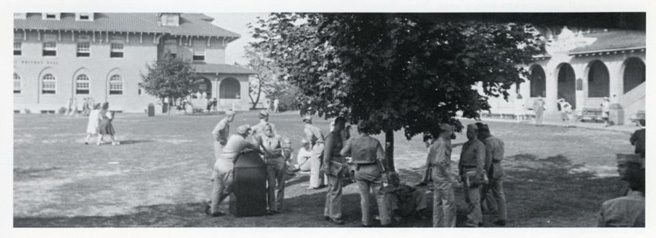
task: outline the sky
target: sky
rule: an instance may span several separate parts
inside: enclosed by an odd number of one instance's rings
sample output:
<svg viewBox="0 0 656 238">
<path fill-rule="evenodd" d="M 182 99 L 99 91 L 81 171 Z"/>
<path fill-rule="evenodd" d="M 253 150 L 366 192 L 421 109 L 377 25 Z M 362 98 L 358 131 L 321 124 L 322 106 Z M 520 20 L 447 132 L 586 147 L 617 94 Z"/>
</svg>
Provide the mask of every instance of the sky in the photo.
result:
<svg viewBox="0 0 656 238">
<path fill-rule="evenodd" d="M 258 16 L 262 18 L 266 17 L 269 13 L 204 13 L 214 19 L 213 24 L 230 31 L 237 33 L 242 37 L 228 44 L 226 49 L 225 64 L 233 64 L 236 62 L 240 64 L 246 64 L 247 60 L 243 57 L 244 53 L 244 48 L 249 42 L 253 41 L 250 31 L 247 26 L 248 23 L 256 21 Z"/>
</svg>

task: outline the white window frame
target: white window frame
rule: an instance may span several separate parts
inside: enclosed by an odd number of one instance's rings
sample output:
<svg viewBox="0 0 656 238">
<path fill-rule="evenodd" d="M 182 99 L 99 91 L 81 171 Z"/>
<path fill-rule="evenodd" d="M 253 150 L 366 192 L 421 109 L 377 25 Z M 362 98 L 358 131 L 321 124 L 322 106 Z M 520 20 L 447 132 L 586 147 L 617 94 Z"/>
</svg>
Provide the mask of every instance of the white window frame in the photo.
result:
<svg viewBox="0 0 656 238">
<path fill-rule="evenodd" d="M 14 45 L 13 54 L 15 56 L 21 56 L 22 54 L 22 42 L 20 41 L 14 41 Z"/>
<path fill-rule="evenodd" d="M 204 49 L 194 49 L 192 55 L 192 61 L 198 63 L 204 63 L 206 58 L 204 57 L 206 56 L 205 51 Z M 202 60 L 200 59 L 197 60 L 195 57 L 197 56 L 202 56 Z"/>
<path fill-rule="evenodd" d="M 41 80 L 41 94 L 56 94 L 56 85 L 57 83 L 56 78 L 53 74 L 49 73 L 48 73 L 44 75 L 43 76 L 40 80 Z M 47 76 L 51 76 L 53 78 L 51 79 L 46 79 Z M 46 90 L 47 87 L 50 90 Z"/>
<path fill-rule="evenodd" d="M 124 58 L 125 55 L 124 50 L 125 45 L 121 42 L 111 42 L 110 45 L 110 58 Z M 121 46 L 119 50 L 119 48 L 114 48 L 114 46 L 118 46 L 119 45 Z M 113 54 L 117 54 L 120 53 L 120 56 L 113 56 Z"/>
<path fill-rule="evenodd" d="M 85 42 L 78 42 L 76 46 L 76 57 L 79 58 L 87 58 L 91 57 L 91 51 L 90 49 L 91 43 L 87 41 L 83 41 Z M 82 44 L 87 44 L 86 50 L 85 50 L 79 46 Z M 82 54 L 86 54 L 86 56 L 84 55 L 79 55 Z"/>
<path fill-rule="evenodd" d="M 109 80 L 108 90 L 109 90 L 108 94 L 111 95 L 123 95 L 123 79 L 119 74 L 115 74 L 111 76 Z M 119 78 L 118 79 L 118 80 L 115 79 Z"/>
<path fill-rule="evenodd" d="M 14 82 L 14 86 L 13 93 L 16 94 L 21 94 L 22 90 L 21 85 L 22 87 L 21 81 L 21 77 L 17 73 L 13 73 Z"/>
<path fill-rule="evenodd" d="M 89 95 L 90 93 L 90 80 L 87 74 L 81 74 L 77 76 L 76 75 L 75 84 L 75 94 L 78 95 Z M 86 90 L 86 92 L 80 92 L 82 89 L 82 91 Z"/>
<path fill-rule="evenodd" d="M 43 42 L 42 56 L 47 57 L 56 57 L 57 55 L 57 42 L 55 41 L 45 41 L 47 42 Z M 47 50 L 49 52 L 54 52 L 54 54 L 52 55 L 46 55 Z M 46 44 L 52 44 L 55 46 L 49 46 Z"/>
</svg>

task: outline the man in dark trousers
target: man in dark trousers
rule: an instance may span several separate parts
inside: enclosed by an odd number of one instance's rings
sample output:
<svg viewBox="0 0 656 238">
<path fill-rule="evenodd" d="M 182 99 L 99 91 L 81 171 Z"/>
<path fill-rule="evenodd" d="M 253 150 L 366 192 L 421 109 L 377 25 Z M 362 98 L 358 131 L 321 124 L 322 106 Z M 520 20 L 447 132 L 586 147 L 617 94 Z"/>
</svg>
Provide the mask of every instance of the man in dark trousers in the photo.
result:
<svg viewBox="0 0 656 238">
<path fill-rule="evenodd" d="M 326 174 L 328 181 L 328 190 L 326 194 L 326 199 L 324 213 L 324 217 L 334 223 L 340 225 L 344 224 L 342 217 L 342 194 L 343 178 L 345 175 L 345 159 L 340 153 L 345 141 L 343 137 L 343 131 L 345 127 L 346 120 L 342 117 L 335 118 L 335 126 L 332 132 L 327 135 L 325 139 L 325 145 L 323 155 L 323 164 L 321 169 L 324 174 Z"/>
<path fill-rule="evenodd" d="M 493 224 L 500 226 L 505 226 L 507 218 L 506 202 L 505 195 L 503 188 L 503 180 L 504 172 L 501 163 L 504 157 L 504 142 L 498 138 L 491 135 L 488 125 L 479 122 L 476 124 L 478 128 L 478 138 L 485 144 L 486 150 L 485 165 L 484 165 L 486 173 L 489 179 L 489 183 L 487 185 L 483 185 L 482 194 L 482 199 L 481 204 L 483 208 L 487 208 L 496 207 L 497 219 Z"/>
<path fill-rule="evenodd" d="M 384 153 L 382 146 L 378 140 L 372 137 L 367 133 L 368 127 L 366 121 L 360 121 L 357 126 L 359 136 L 349 139 L 339 153 L 343 156 L 351 156 L 354 169 L 354 176 L 359 189 L 362 219 L 362 226 L 367 227 L 372 226 L 372 215 L 370 211 L 371 197 L 371 192 L 373 192 L 381 219 L 381 225 L 385 226 L 391 224 L 391 220 L 389 217 L 389 212 L 385 210 L 384 201 L 384 194 L 380 191 L 382 187 L 382 174 L 386 169 L 383 167 Z"/>
<path fill-rule="evenodd" d="M 482 213 L 480 203 L 480 195 L 481 185 L 484 184 L 486 179 L 484 167 L 485 162 L 486 150 L 485 146 L 477 137 L 478 129 L 475 124 L 469 124 L 467 127 L 467 136 L 468 140 L 463 146 L 458 166 L 460 178 L 464 181 L 465 199 L 468 204 L 467 218 L 464 226 L 475 227 L 482 225 Z"/>
</svg>

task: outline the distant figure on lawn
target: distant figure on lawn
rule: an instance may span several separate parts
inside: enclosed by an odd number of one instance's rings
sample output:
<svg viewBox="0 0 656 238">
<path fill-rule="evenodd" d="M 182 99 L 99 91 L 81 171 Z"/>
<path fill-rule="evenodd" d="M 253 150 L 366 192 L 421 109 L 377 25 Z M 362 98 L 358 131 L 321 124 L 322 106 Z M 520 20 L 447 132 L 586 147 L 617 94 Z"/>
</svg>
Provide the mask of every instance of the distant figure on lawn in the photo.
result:
<svg viewBox="0 0 656 238">
<path fill-rule="evenodd" d="M 277 98 L 276 97 L 273 101 L 274 114 L 275 113 L 279 113 L 279 99 Z"/>
<path fill-rule="evenodd" d="M 559 98 L 557 102 L 558 108 L 561 112 L 561 118 L 564 123 L 565 126 L 569 126 L 570 124 L 570 117 L 573 110 L 572 109 L 572 105 L 563 98 Z"/>
<path fill-rule="evenodd" d="M 312 155 L 312 147 L 310 143 L 310 142 L 305 139 L 302 139 L 301 142 L 302 146 L 297 153 L 297 163 L 296 167 L 302 172 L 310 172 L 312 163 L 311 161 Z"/>
<path fill-rule="evenodd" d="M 477 138 L 478 132 L 478 127 L 474 124 L 469 124 L 467 127 L 467 136 L 468 140 L 463 146 L 458 166 L 460 175 L 465 185 L 465 199 L 468 205 L 468 212 L 465 226 L 472 227 L 477 227 L 482 225 L 482 213 L 480 204 L 481 198 L 481 186 L 487 182 L 487 177 L 484 168 L 486 152 L 485 145 Z"/>
<path fill-rule="evenodd" d="M 441 124 L 438 136 L 432 143 L 429 148 L 427 159 L 430 169 L 433 191 L 433 204 L 432 227 L 455 227 L 456 223 L 456 209 L 454 185 L 454 179 L 451 173 L 451 153 L 452 151 L 451 138 L 453 134 L 453 128 L 447 124 Z"/>
<path fill-rule="evenodd" d="M 639 155 L 631 154 L 623 155 L 618 153 L 617 157 L 618 161 L 618 170 L 621 179 L 629 184 L 629 192 L 624 196 L 608 200 L 603 203 L 600 210 L 600 215 L 598 223 L 598 227 L 645 227 L 645 169 L 641 167 Z"/>
<path fill-rule="evenodd" d="M 264 133 L 261 139 L 261 148 L 264 153 L 264 160 L 266 164 L 267 178 L 267 200 L 268 214 L 274 214 L 279 213 L 282 209 L 284 197 L 285 182 L 284 179 L 286 172 L 286 157 L 283 156 L 282 143 L 282 139 L 279 135 L 275 134 L 271 125 L 267 123 L 264 127 Z"/>
<path fill-rule="evenodd" d="M 391 172 L 389 174 L 389 181 L 388 186 L 383 188 L 385 195 L 385 203 L 386 207 L 385 211 L 389 212 L 394 222 L 401 222 L 401 219 L 413 216 L 421 220 L 426 219 L 427 207 L 426 197 L 424 191 L 402 183 L 397 173 Z"/>
<path fill-rule="evenodd" d="M 309 160 L 309 164 L 305 166 L 310 167 L 310 174 L 309 189 L 318 189 L 323 187 L 324 183 L 320 169 L 322 164 L 322 156 L 324 152 L 324 135 L 322 130 L 318 127 L 313 125 L 311 116 L 307 115 L 308 116 L 303 117 L 305 140 L 309 142 L 311 146 L 311 156 Z"/>
<path fill-rule="evenodd" d="M 209 215 L 216 217 L 225 214 L 218 210 L 221 202 L 232 193 L 233 174 L 234 162 L 239 154 L 244 150 L 252 150 L 261 153 L 259 146 L 245 139 L 249 134 L 251 128 L 248 124 L 237 127 L 236 133 L 230 136 L 220 155 L 217 159 L 213 169 L 212 176 L 213 188 L 211 198 L 211 202 L 209 211 Z"/>
<path fill-rule="evenodd" d="M 503 186 L 503 182 L 504 172 L 501 163 L 504 157 L 504 142 L 498 138 L 491 135 L 488 125 L 479 122 L 476 124 L 478 128 L 478 138 L 484 143 L 486 150 L 485 164 L 484 166 L 487 176 L 489 179 L 489 183 L 482 186 L 482 197 L 481 206 L 483 211 L 495 211 L 497 215 L 497 220 L 493 223 L 498 226 L 505 226 L 507 218 L 506 201 Z"/>
<path fill-rule="evenodd" d="M 343 131 L 345 127 L 345 118 L 341 117 L 335 118 L 335 125 L 333 131 L 326 136 L 323 158 L 322 172 L 327 175 L 328 183 L 329 186 L 326 195 L 326 199 L 324 213 L 324 218 L 336 224 L 344 224 L 342 217 L 342 194 L 343 178 L 345 175 L 345 170 L 346 166 L 344 157 L 339 154 L 345 142 Z"/>
<path fill-rule="evenodd" d="M 102 108 L 99 113 L 99 117 L 100 121 L 98 127 L 99 136 L 98 137 L 97 144 L 98 146 L 102 143 L 104 136 L 109 136 L 111 140 L 112 145 L 117 145 L 120 143 L 115 140 L 115 130 L 112 123 L 114 118 L 114 113 L 109 111 L 109 104 L 110 103 L 106 102 L 102 104 Z"/>
<path fill-rule="evenodd" d="M 643 165 L 644 167 L 645 150 L 646 130 L 645 125 L 646 127 L 646 120 L 644 119 L 639 119 L 638 122 L 640 129 L 636 130 L 632 135 L 630 139 L 631 144 L 635 146 L 635 153 L 640 155 L 643 160 Z"/>
<path fill-rule="evenodd" d="M 391 220 L 389 217 L 389 212 L 386 212 L 384 204 L 384 194 L 381 190 L 382 186 L 382 175 L 386 170 L 383 165 L 384 164 L 384 152 L 382 146 L 378 140 L 370 136 L 367 132 L 369 127 L 366 121 L 360 121 L 357 126 L 359 136 L 349 139 L 344 145 L 340 152 L 341 156 L 349 156 L 353 159 L 351 162 L 355 168 L 354 175 L 360 196 L 360 202 L 362 218 L 361 219 L 363 227 L 367 227 L 372 226 L 372 215 L 370 211 L 371 203 L 371 196 L 373 192 L 381 219 L 381 225 L 386 226 L 391 225 Z"/>
<path fill-rule="evenodd" d="M 215 161 L 219 157 L 221 153 L 223 148 L 226 144 L 228 139 L 229 133 L 229 124 L 234 120 L 235 112 L 230 110 L 225 113 L 225 117 L 217 123 L 217 124 L 211 132 L 213 136 L 214 140 L 214 149 Z"/>
<path fill-rule="evenodd" d="M 98 134 L 100 115 L 100 103 L 96 103 L 98 104 L 93 105 L 93 110 L 89 111 L 88 122 L 86 132 L 87 135 L 85 139 L 85 145 L 88 145 L 91 136 L 99 135 Z"/>
<path fill-rule="evenodd" d="M 543 115 L 545 108 L 545 103 L 542 97 L 538 96 L 534 101 L 533 106 L 533 110 L 535 114 L 536 118 L 535 119 L 535 124 L 538 126 L 542 125 L 543 119 Z"/>
<path fill-rule="evenodd" d="M 600 104 L 601 110 L 601 116 L 605 126 L 607 127 L 610 126 L 610 122 L 609 118 L 610 112 L 610 102 L 608 97 L 604 97 L 602 103 Z"/>
</svg>

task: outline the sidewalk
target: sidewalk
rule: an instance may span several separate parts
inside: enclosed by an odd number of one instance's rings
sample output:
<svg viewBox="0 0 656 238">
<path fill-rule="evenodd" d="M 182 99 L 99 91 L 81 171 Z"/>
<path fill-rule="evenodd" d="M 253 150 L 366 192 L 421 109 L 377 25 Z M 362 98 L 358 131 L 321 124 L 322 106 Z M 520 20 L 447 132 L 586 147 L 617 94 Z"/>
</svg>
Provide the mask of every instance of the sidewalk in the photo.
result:
<svg viewBox="0 0 656 238">
<path fill-rule="evenodd" d="M 605 127 L 603 123 L 585 122 L 575 121 L 570 122 L 570 127 L 575 128 L 582 128 L 600 130 L 607 130 L 612 131 L 623 132 L 631 134 L 636 130 L 641 129 L 634 125 L 616 125 Z M 529 120 L 517 121 L 513 119 L 507 119 L 489 118 L 485 117 L 480 119 L 483 121 L 487 121 L 504 122 L 511 123 L 534 124 L 534 120 Z M 545 117 L 542 124 L 544 126 L 565 126 L 565 124 L 561 121 Z M 466 119 L 464 118 L 458 118 L 461 119 Z"/>
</svg>

